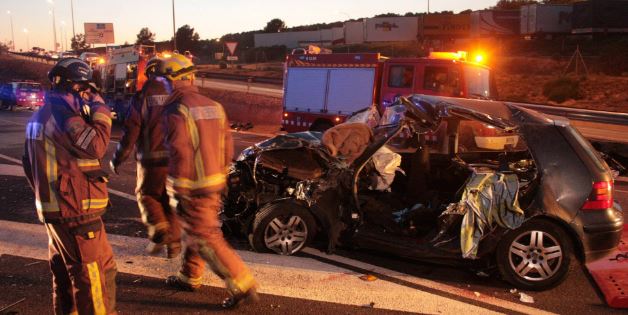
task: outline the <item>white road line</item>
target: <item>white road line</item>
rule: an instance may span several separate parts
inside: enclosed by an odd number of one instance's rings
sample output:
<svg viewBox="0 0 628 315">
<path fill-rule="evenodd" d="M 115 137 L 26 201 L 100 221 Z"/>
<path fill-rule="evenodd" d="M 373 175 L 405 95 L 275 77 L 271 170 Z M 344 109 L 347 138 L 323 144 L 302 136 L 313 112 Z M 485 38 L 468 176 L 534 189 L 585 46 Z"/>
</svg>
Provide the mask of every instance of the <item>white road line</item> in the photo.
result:
<svg viewBox="0 0 628 315">
<path fill-rule="evenodd" d="M 1 119 L 0 118 L 0 122 L 2 122 L 14 125 L 25 127 L 26 125 L 22 123 L 17 123 L 9 120 Z"/>
<path fill-rule="evenodd" d="M 22 165 L 22 161 L 19 160 L 6 155 L 0 154 L 0 158 L 4 159 L 11 162 L 16 163 L 20 165 Z"/>
<path fill-rule="evenodd" d="M 538 314 L 549 313 L 540 309 L 512 302 L 490 298 L 472 298 L 479 302 L 479 306 L 464 302 L 468 294 L 474 296 L 472 291 L 459 297 L 452 295 L 452 291 L 443 291 L 438 287 L 430 286 L 424 290 L 410 287 L 382 280 L 372 282 L 360 280 L 358 273 L 339 267 L 323 263 L 314 259 L 302 257 L 288 257 L 272 254 L 261 254 L 248 251 L 237 252 L 249 266 L 260 283 L 260 293 L 348 305 L 364 305 L 374 302 L 375 308 L 419 313 L 474 314 L 495 314 L 500 311 L 507 313 L 517 312 Z M 180 260 L 147 256 L 143 253 L 148 240 L 140 238 L 115 235 L 107 235 L 113 248 L 119 272 L 161 278 L 176 273 L 180 264 Z M 46 231 L 40 224 L 29 224 L 0 220 L 0 254 L 4 254 L 46 260 L 48 255 Z M 203 284 L 218 287 L 225 287 L 221 280 L 207 272 L 203 278 Z M 451 297 L 440 296 L 439 292 L 445 293 Z M 458 288 L 454 294 L 461 293 Z"/>
</svg>

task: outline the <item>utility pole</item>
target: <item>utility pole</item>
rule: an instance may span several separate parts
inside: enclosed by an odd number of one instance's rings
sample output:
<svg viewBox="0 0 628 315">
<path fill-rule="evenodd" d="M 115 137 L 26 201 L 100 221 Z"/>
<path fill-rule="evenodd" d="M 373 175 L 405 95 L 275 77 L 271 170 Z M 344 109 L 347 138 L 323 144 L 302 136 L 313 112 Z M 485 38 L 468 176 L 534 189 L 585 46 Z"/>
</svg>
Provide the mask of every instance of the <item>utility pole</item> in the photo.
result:
<svg viewBox="0 0 628 315">
<path fill-rule="evenodd" d="M 12 36 L 12 51 L 15 51 L 15 42 L 14 33 L 13 24 L 13 20 L 12 16 L 11 11 L 7 11 L 7 13 L 10 17 L 11 30 Z M 28 47 L 27 48 L 28 50 Z"/>
<path fill-rule="evenodd" d="M 57 42 L 56 31 L 55 12 L 54 1 L 52 0 L 48 0 L 48 1 L 51 5 L 52 22 L 53 36 L 53 50 L 51 51 L 57 51 Z"/>
<path fill-rule="evenodd" d="M 175 0 L 172 0 L 172 7 L 173 31 L 173 50 L 177 50 L 177 42 L 176 35 L 175 10 Z"/>
<path fill-rule="evenodd" d="M 427 0 L 427 12 L 429 15 L 430 11 L 430 0 Z"/>
<path fill-rule="evenodd" d="M 76 37 L 75 29 L 74 14 L 73 4 L 73 0 L 69 1 L 71 2 L 71 9 L 72 25 L 73 38 Z"/>
</svg>

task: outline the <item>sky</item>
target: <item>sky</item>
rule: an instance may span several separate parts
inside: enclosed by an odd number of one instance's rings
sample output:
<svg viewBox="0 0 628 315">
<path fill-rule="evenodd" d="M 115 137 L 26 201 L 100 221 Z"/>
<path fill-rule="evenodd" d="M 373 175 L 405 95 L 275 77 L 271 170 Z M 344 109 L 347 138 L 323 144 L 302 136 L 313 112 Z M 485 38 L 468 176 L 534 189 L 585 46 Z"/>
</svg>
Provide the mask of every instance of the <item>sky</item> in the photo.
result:
<svg viewBox="0 0 628 315">
<path fill-rule="evenodd" d="M 323 0 L 307 1 L 273 0 L 175 0 L 175 18 L 177 28 L 185 24 L 192 26 L 199 34 L 202 39 L 218 38 L 225 34 L 262 29 L 272 18 L 280 18 L 290 27 L 325 22 L 343 21 L 352 18 L 372 17 L 377 14 L 389 12 L 403 14 L 407 12 L 426 12 L 428 0 Z M 74 25 L 76 33 L 84 33 L 84 22 L 113 23 L 116 44 L 133 43 L 141 27 L 147 27 L 156 34 L 156 40 L 169 40 L 172 36 L 172 0 L 74 0 Z M 12 20 L 16 49 L 26 49 L 28 43 L 30 47 L 36 46 L 51 49 L 53 45 L 53 21 L 51 12 L 53 6 L 57 32 L 57 41 L 70 43 L 72 35 L 71 0 L 49 0 L 55 2 L 51 5 L 48 0 L 0 0 L 0 42 L 9 42 L 12 37 L 11 24 Z M 450 10 L 456 12 L 468 9 L 483 9 L 495 4 L 498 0 L 475 0 L 471 1 L 449 0 L 430 0 L 430 11 Z"/>
</svg>

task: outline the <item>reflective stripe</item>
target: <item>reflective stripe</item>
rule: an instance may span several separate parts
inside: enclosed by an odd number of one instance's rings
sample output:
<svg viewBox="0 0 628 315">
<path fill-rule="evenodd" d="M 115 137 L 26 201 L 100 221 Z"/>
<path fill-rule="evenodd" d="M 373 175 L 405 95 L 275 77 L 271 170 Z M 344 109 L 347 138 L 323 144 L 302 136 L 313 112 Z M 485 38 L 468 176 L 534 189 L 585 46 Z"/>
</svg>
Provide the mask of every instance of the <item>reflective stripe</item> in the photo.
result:
<svg viewBox="0 0 628 315">
<path fill-rule="evenodd" d="M 103 299 L 103 294 L 101 284 L 100 273 L 99 268 L 97 262 L 87 263 L 87 266 L 90 283 L 92 300 L 94 308 L 94 314 L 99 315 L 105 315 L 106 311 Z"/>
<path fill-rule="evenodd" d="M 200 286 L 201 284 L 202 277 L 195 278 L 189 277 L 180 272 L 179 272 L 177 276 L 181 281 L 188 284 L 192 286 Z"/>
<path fill-rule="evenodd" d="M 105 208 L 108 204 L 109 198 L 104 198 L 106 199 L 88 199 L 82 200 L 82 208 L 83 210 L 96 209 L 100 209 Z"/>
<path fill-rule="evenodd" d="M 176 178 L 168 177 L 167 181 L 167 185 L 173 187 L 177 187 L 194 190 L 195 189 L 208 188 L 216 186 L 223 185 L 226 181 L 226 175 L 221 173 L 222 174 L 216 174 L 211 176 L 205 177 L 199 180 L 193 181 L 189 179 L 183 178 Z"/>
<path fill-rule="evenodd" d="M 249 270 L 247 270 L 237 277 L 232 279 L 234 286 L 241 292 L 246 292 L 250 290 L 252 288 L 257 286 L 257 283 L 255 279 Z"/>
<path fill-rule="evenodd" d="M 111 126 L 112 122 L 111 118 L 107 115 L 106 114 L 97 112 L 93 116 L 93 120 L 102 122 L 108 125 L 109 126 Z"/>
<path fill-rule="evenodd" d="M 58 204 L 57 202 L 55 185 L 57 181 L 58 177 L 57 164 L 56 153 L 56 149 L 54 145 L 50 139 L 46 137 L 45 140 L 46 164 L 46 171 L 45 173 L 47 178 L 48 184 L 49 201 L 47 204 L 40 201 L 35 204 L 39 206 L 37 210 L 45 212 L 58 212 L 59 210 Z"/>
<path fill-rule="evenodd" d="M 77 162 L 78 166 L 81 167 L 100 167 L 100 161 L 96 159 L 78 159 Z"/>
<path fill-rule="evenodd" d="M 202 156 L 200 150 L 200 140 L 196 124 L 191 116 L 188 108 L 183 104 L 181 104 L 178 109 L 182 113 L 186 119 L 187 126 L 189 131 L 192 142 L 193 148 L 195 153 L 194 162 L 196 171 L 197 179 L 199 180 L 205 177 L 204 162 L 203 164 Z"/>
</svg>

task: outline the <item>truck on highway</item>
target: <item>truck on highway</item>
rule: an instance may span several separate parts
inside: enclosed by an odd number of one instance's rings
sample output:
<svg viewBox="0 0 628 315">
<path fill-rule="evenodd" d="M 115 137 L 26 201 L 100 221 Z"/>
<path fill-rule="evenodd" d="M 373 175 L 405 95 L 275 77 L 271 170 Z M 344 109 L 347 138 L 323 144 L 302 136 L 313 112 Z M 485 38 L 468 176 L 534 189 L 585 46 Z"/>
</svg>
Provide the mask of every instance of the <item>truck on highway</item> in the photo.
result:
<svg viewBox="0 0 628 315">
<path fill-rule="evenodd" d="M 473 56 L 473 61 L 467 60 L 468 54 L 464 52 L 432 52 L 428 58 L 387 58 L 377 53 L 313 54 L 288 55 L 285 65 L 282 128 L 290 133 L 307 130 L 322 131 L 345 121 L 348 116 L 357 111 L 376 104 L 380 112 L 394 101 L 396 97 L 415 93 L 456 97 L 490 99 L 495 97 L 496 93 L 490 69 L 481 63 L 485 57 L 479 54 Z"/>
<path fill-rule="evenodd" d="M 146 79 L 144 72 L 147 61 L 156 54 L 155 45 L 135 45 L 111 50 L 103 61 L 94 66 L 96 71 L 101 73 L 96 75 L 101 78 L 101 90 L 106 102 L 110 107 L 115 118 L 121 118 L 128 107 L 128 102 L 136 91 L 140 91 Z"/>
</svg>

